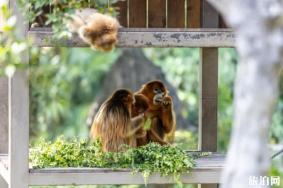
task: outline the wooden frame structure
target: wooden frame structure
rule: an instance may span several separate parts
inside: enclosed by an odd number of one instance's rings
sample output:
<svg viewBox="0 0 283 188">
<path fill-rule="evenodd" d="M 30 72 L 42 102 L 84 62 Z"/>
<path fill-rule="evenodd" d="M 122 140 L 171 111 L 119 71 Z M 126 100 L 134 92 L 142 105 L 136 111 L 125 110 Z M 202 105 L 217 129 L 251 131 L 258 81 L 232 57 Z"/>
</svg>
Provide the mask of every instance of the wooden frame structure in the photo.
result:
<svg viewBox="0 0 283 188">
<path fill-rule="evenodd" d="M 113 171 L 109 169 L 83 168 L 66 168 L 44 169 L 30 169 L 28 161 L 29 131 L 29 93 L 28 78 L 25 72 L 17 71 L 15 75 L 8 80 L 8 103 L 9 149 L 8 154 L 0 155 L 0 188 L 26 188 L 30 185 L 65 185 L 70 184 L 74 185 L 89 184 L 143 184 L 144 180 L 140 174 L 132 175 L 130 171 L 126 169 Z M 202 28 L 198 29 L 139 29 L 127 28 L 119 30 L 119 47 L 201 47 L 200 80 L 200 90 L 199 135 L 199 150 L 217 152 L 217 98 L 218 76 L 218 47 L 234 47 L 235 36 L 232 31 L 228 29 L 212 29 L 218 26 L 219 22 L 219 16 L 206 1 L 197 0 L 202 2 Z M 215 188 L 220 181 L 220 174 L 223 167 L 224 156 L 215 154 L 210 156 L 199 159 L 196 166 L 190 174 L 184 174 L 180 180 L 184 183 L 199 183 L 204 188 Z M 23 25 L 21 19 L 18 22 L 18 29 L 23 37 L 32 37 L 35 39 L 34 44 L 41 47 L 46 46 L 52 46 L 56 45 L 74 47 L 83 47 L 86 45 L 77 38 L 73 38 L 65 41 L 51 41 L 50 37 L 52 33 L 50 29 L 36 29 L 28 31 L 28 25 Z M 166 184 L 174 183 L 174 179 L 155 174 L 149 178 L 148 184 Z M 15 0 L 10 0 L 10 7 L 18 15 L 20 15 Z M 28 56 L 24 56 L 22 62 L 28 62 Z"/>
</svg>

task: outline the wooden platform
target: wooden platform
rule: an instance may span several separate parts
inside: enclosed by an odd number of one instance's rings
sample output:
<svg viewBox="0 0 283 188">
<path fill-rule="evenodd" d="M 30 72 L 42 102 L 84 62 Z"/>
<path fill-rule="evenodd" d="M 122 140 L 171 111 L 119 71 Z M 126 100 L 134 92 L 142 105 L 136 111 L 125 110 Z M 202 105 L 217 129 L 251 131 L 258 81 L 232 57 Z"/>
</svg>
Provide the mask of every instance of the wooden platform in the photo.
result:
<svg viewBox="0 0 283 188">
<path fill-rule="evenodd" d="M 35 169 L 29 168 L 29 185 L 66 185 L 109 184 L 144 184 L 144 180 L 140 173 L 133 175 L 131 170 L 127 169 L 115 170 L 104 168 L 53 168 Z M 203 157 L 197 160 L 196 161 L 196 167 L 188 174 L 184 174 L 180 180 L 184 183 L 219 183 L 220 175 L 222 168 L 223 170 L 224 156 L 217 154 L 212 154 L 211 156 Z M 161 177 L 157 173 L 149 177 L 148 184 L 167 184 L 174 183 L 174 179 L 171 177 Z M 8 177 L 8 155 L 0 155 L 0 172 L 6 181 Z"/>
<path fill-rule="evenodd" d="M 235 37 L 234 33 L 229 29 L 174 29 L 164 28 L 160 29 L 156 28 L 121 28 L 118 35 L 119 41 L 117 47 L 234 47 Z M 52 39 L 52 33 L 51 28 L 35 28 L 27 32 L 28 36 L 32 38 L 35 46 L 44 47 L 52 47 L 56 46 L 69 47 L 88 47 L 77 35 L 70 39 L 56 41 Z"/>
</svg>

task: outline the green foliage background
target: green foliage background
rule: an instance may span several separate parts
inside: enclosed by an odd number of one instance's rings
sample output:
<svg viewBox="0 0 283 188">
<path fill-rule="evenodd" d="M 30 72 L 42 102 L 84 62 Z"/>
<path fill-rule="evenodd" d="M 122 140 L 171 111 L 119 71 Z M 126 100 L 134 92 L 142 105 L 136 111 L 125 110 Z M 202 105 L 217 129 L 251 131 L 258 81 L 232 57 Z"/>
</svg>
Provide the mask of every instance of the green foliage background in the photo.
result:
<svg viewBox="0 0 283 188">
<path fill-rule="evenodd" d="M 99 52 L 95 52 L 87 48 L 43 48 L 41 49 L 35 49 L 31 52 L 30 73 L 30 89 L 31 108 L 30 113 L 32 138 L 43 137 L 50 139 L 54 139 L 59 135 L 87 137 L 87 129 L 85 122 L 89 108 L 101 86 L 101 81 L 117 58 L 121 53 L 120 49 L 108 54 Z M 182 113 L 189 118 L 188 126 L 197 128 L 198 123 L 199 83 L 199 49 L 185 49 L 179 48 L 169 49 L 144 49 L 145 54 L 158 66 L 165 72 L 168 80 L 176 89 L 179 97 L 184 104 Z M 219 49 L 219 95 L 218 101 L 219 111 L 218 115 L 219 135 L 218 144 L 220 152 L 226 150 L 230 134 L 233 115 L 233 91 L 237 60 L 237 55 L 234 49 L 230 48 Z M 283 130 L 282 126 L 283 122 L 283 96 L 282 93 L 273 117 L 273 123 L 270 135 L 271 143 L 278 143 L 282 142 L 283 136 Z M 193 133 L 190 137 L 196 137 L 197 133 Z"/>
<path fill-rule="evenodd" d="M 112 53 L 106 54 L 95 52 L 86 48 L 82 49 L 76 48 L 43 48 L 39 49 L 35 48 L 30 48 L 30 102 L 30 116 L 31 142 L 36 143 L 40 137 L 52 140 L 62 134 L 68 137 L 72 137 L 77 136 L 81 138 L 88 138 L 88 129 L 85 123 L 89 108 L 101 86 L 101 81 L 122 51 L 116 50 Z M 199 82 L 198 76 L 199 56 L 199 49 L 190 49 L 177 48 L 173 49 L 144 49 L 145 54 L 158 66 L 165 72 L 168 80 L 176 89 L 179 97 L 185 105 L 181 112 L 189 118 L 188 126 L 194 127 L 193 131 L 187 131 L 183 130 L 177 132 L 176 141 L 182 147 L 186 149 L 197 149 L 197 136 L 198 114 L 199 92 L 198 88 Z M 218 116 L 218 145 L 219 151 L 226 151 L 228 146 L 233 116 L 233 90 L 237 60 L 237 55 L 234 49 L 219 49 L 219 96 L 218 105 L 219 109 Z M 6 6 L 1 6 L 1 12 L 7 20 L 4 26 L 4 32 L 0 36 L 0 75 L 5 74 L 9 76 L 14 72 L 16 68 L 22 68 L 23 66 L 20 62 L 20 58 L 23 52 L 27 50 L 28 42 L 17 37 L 14 25 L 16 20 L 9 12 Z M 270 133 L 270 144 L 283 144 L 283 78 L 282 76 L 280 88 L 281 92 L 272 121 L 272 125 Z M 64 12 L 74 11 L 66 7 L 63 12 L 57 6 L 58 10 L 48 16 L 49 23 L 53 23 L 53 29 L 59 31 L 59 38 L 68 34 L 60 30 L 60 24 L 58 18 Z M 275 164 L 269 172 L 274 175 L 282 175 L 282 161 L 282 157 L 274 161 Z M 30 2 L 37 5 L 35 9 L 39 10 L 51 1 L 45 0 L 35 1 Z M 32 20 L 40 11 L 34 10 L 35 15 L 29 15 Z M 64 1 L 69 7 L 69 3 L 76 3 L 79 1 Z M 101 11 L 105 11 L 105 1 L 100 1 L 103 2 Z"/>
<path fill-rule="evenodd" d="M 121 53 L 120 48 L 108 54 L 93 51 L 86 48 L 82 49 L 76 48 L 46 48 L 33 51 L 31 55 L 32 59 L 30 64 L 31 110 L 31 124 L 32 142 L 36 142 L 40 136 L 52 140 L 62 134 L 68 137 L 78 136 L 82 138 L 88 138 L 88 129 L 85 123 L 89 108 L 101 86 L 101 81 L 117 58 Z M 192 131 L 179 130 L 176 134 L 176 141 L 182 148 L 194 150 L 197 149 L 198 132 L 197 134 L 199 93 L 198 87 L 199 83 L 199 49 L 185 49 L 181 48 L 167 49 L 144 49 L 145 55 L 150 59 L 165 72 L 168 80 L 176 89 L 179 97 L 184 104 L 183 114 L 189 118 L 188 126 L 193 127 Z M 237 60 L 237 54 L 235 50 L 231 48 L 219 49 L 219 62 L 218 129 L 218 150 L 225 153 L 229 144 L 233 114 L 233 91 Z M 281 84 L 281 94 L 273 118 L 270 134 L 270 144 L 282 144 L 283 140 L 283 88 Z M 283 169 L 277 168 L 282 165 L 282 157 L 274 161 L 274 165 L 271 170 L 272 175 L 280 174 Z"/>
</svg>

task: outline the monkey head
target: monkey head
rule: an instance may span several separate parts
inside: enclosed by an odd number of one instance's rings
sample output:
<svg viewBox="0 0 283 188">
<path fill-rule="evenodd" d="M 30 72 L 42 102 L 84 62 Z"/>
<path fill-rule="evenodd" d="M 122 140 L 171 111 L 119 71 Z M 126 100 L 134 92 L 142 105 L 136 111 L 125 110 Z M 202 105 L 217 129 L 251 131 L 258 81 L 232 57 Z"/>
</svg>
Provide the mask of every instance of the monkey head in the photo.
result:
<svg viewBox="0 0 283 188">
<path fill-rule="evenodd" d="M 131 112 L 131 108 L 134 101 L 135 100 L 133 94 L 129 90 L 125 89 L 118 89 L 120 90 L 116 90 L 109 99 L 108 102 L 108 104 L 112 104 L 109 106 L 114 106 L 120 108 L 120 107 L 123 108 L 123 107 L 127 109 L 130 113 Z"/>
<path fill-rule="evenodd" d="M 110 16 L 101 14 L 99 13 L 94 13 L 96 14 L 92 15 L 91 20 L 85 25 L 80 28 L 78 32 L 80 37 L 87 43 L 91 45 L 91 47 L 105 52 L 110 51 L 113 49 L 117 42 L 117 37 L 118 29 L 120 26 L 118 21 L 114 18 Z"/>
<path fill-rule="evenodd" d="M 163 97 L 167 95 L 168 94 L 168 90 L 167 89 L 163 83 L 163 82 L 156 80 L 147 83 L 143 85 L 139 92 L 140 93 L 146 96 L 150 102 L 150 104 L 152 103 L 153 105 L 150 105 L 150 107 L 151 109 L 161 105 L 161 104 Z"/>
<path fill-rule="evenodd" d="M 135 94 L 134 97 L 135 100 L 132 106 L 132 112 L 131 116 L 134 117 L 138 116 L 140 114 L 144 113 L 149 107 L 148 100 L 144 95 L 140 94 Z"/>
</svg>

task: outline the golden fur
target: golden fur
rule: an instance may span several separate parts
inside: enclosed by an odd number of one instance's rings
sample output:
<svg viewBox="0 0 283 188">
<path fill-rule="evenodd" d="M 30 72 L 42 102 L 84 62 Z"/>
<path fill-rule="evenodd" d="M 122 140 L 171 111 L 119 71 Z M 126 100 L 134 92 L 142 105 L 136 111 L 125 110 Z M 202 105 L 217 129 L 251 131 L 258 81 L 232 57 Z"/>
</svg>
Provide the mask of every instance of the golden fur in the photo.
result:
<svg viewBox="0 0 283 188">
<path fill-rule="evenodd" d="M 172 143 L 174 140 L 175 131 L 176 127 L 175 114 L 173 107 L 173 101 L 170 95 L 169 97 L 168 91 L 164 84 L 160 81 L 151 81 L 142 86 L 140 90 L 136 93 L 147 97 L 149 102 L 149 108 L 145 115 L 151 119 L 151 128 L 147 131 L 146 136 L 137 139 L 137 146 L 145 145 L 150 142 L 157 142 L 163 145 L 168 143 L 168 142 Z"/>
<path fill-rule="evenodd" d="M 143 119 L 143 115 L 136 116 L 135 118 L 131 118 L 131 110 L 134 103 L 134 99 L 133 95 L 129 90 L 121 89 L 114 92 L 112 96 L 107 99 L 101 106 L 99 110 L 94 119 L 91 129 L 90 134 L 91 138 L 95 139 L 99 139 L 102 143 L 102 147 L 103 151 L 119 152 L 123 149 L 121 145 L 127 145 L 131 147 L 136 147 L 136 139 L 134 135 L 136 134 L 137 130 L 139 130 L 144 118 Z"/>
<path fill-rule="evenodd" d="M 91 46 L 91 48 L 106 52 L 110 51 L 114 48 L 118 41 L 117 37 L 118 29 L 120 25 L 117 19 L 108 15 L 103 14 L 99 13 L 94 9 L 84 8 L 86 9 L 81 9 L 76 11 L 74 15 L 71 15 L 67 22 L 67 26 L 71 32 L 78 33 L 79 37 L 85 42 Z"/>
</svg>

